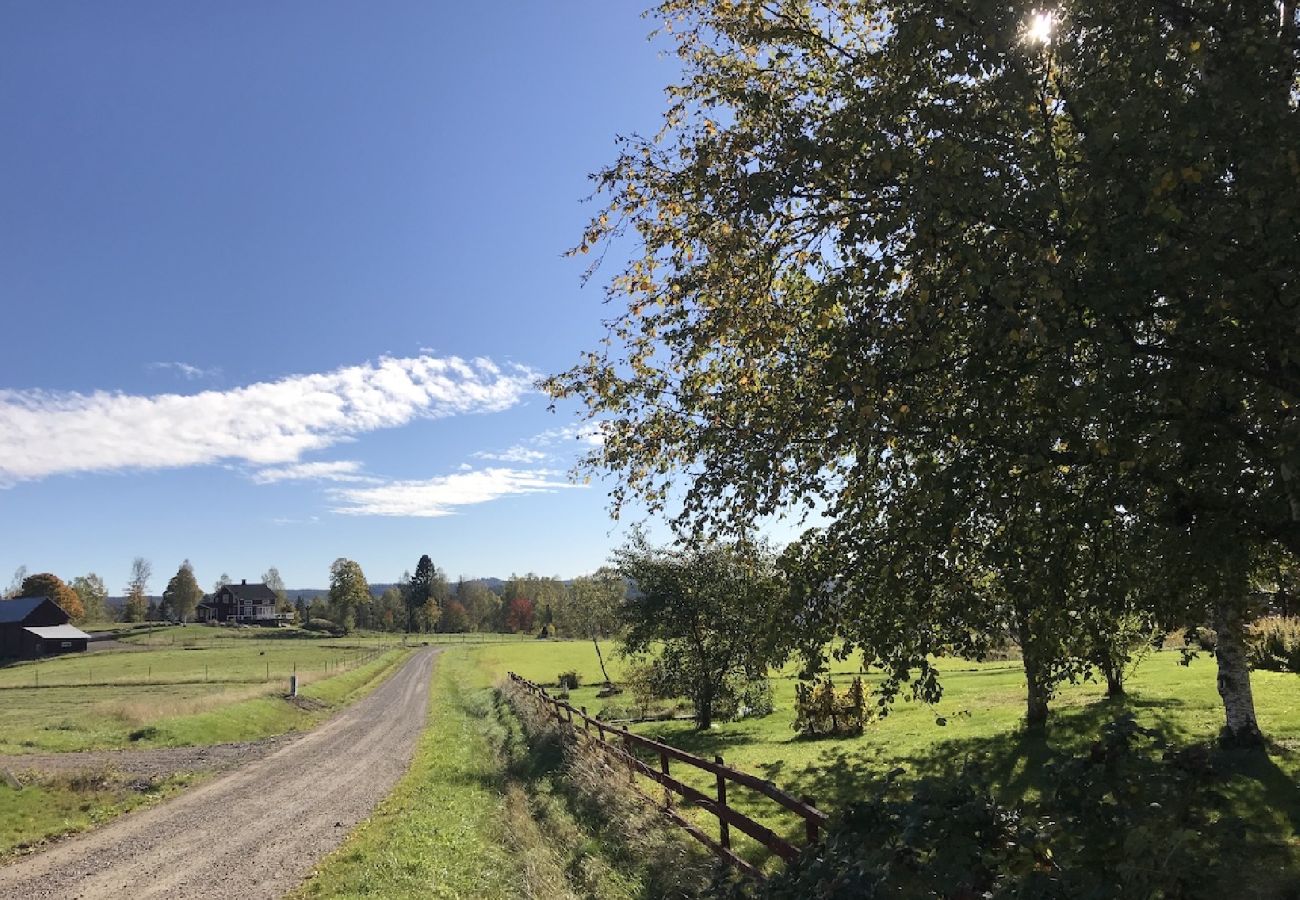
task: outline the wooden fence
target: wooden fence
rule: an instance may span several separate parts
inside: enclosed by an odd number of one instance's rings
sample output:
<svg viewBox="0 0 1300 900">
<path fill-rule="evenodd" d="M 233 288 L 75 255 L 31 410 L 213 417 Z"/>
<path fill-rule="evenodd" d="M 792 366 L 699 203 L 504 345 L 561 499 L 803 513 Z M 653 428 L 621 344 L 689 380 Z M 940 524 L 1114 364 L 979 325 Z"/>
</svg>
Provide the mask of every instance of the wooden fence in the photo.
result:
<svg viewBox="0 0 1300 900">
<path fill-rule="evenodd" d="M 579 709 L 550 695 L 544 688 L 511 672 L 509 679 L 545 706 L 558 723 L 570 730 L 576 739 L 588 746 L 599 749 L 618 765 L 628 768 L 629 781 L 635 786 L 635 775 L 640 774 L 665 788 L 662 805 L 637 789 L 649 802 L 657 804 L 668 817 L 721 858 L 751 876 L 762 879 L 761 871 L 732 851 L 730 830 L 735 827 L 787 862 L 801 853 L 801 848 L 727 804 L 728 783 L 739 785 L 759 793 L 804 820 L 807 843 L 815 842 L 828 817 L 810 797 L 796 798 L 769 781 L 725 765 L 721 755 L 711 761 L 589 716 L 585 707 Z M 717 792 L 712 796 L 673 778 L 670 765 L 672 761 L 713 774 Z M 674 795 L 718 818 L 719 837 L 715 840 L 677 810 Z M 639 753 L 658 763 L 658 769 L 646 762 Z"/>
</svg>

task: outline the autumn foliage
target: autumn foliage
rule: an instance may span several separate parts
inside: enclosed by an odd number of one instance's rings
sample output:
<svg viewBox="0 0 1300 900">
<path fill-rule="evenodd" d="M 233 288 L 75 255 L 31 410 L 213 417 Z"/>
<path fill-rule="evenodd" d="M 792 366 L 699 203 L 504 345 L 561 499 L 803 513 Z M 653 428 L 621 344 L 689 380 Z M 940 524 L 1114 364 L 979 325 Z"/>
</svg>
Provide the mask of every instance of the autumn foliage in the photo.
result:
<svg viewBox="0 0 1300 900">
<path fill-rule="evenodd" d="M 506 628 L 513 632 L 528 632 L 532 630 L 534 622 L 535 609 L 533 601 L 525 597 L 516 597 L 509 602 L 504 620 Z"/>
<path fill-rule="evenodd" d="M 21 584 L 21 596 L 39 596 L 48 598 L 61 608 L 74 621 L 80 621 L 86 614 L 79 595 L 57 576 L 51 573 L 40 573 L 26 577 Z"/>
</svg>

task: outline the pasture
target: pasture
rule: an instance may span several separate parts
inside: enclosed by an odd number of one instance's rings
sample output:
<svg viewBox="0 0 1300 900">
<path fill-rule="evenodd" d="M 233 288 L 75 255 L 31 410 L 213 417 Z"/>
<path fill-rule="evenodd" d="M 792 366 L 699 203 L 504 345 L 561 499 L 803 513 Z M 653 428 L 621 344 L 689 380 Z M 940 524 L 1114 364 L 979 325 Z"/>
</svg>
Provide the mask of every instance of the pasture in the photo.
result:
<svg viewBox="0 0 1300 900">
<path fill-rule="evenodd" d="M 129 637 L 121 648 L 13 664 L 0 668 L 0 754 L 58 752 L 119 747 L 175 746 L 255 739 L 311 727 L 330 709 L 390 670 L 406 655 L 399 642 L 390 637 L 333 638 L 303 637 L 301 632 L 215 629 L 189 627 Z M 316 702 L 296 705 L 283 701 L 292 674 L 298 675 L 301 695 Z"/>
<path fill-rule="evenodd" d="M 1222 723 L 1214 660 L 1204 655 L 1183 666 L 1178 651 L 1150 654 L 1131 676 L 1126 699 L 1106 700 L 1103 683 L 1065 684 L 1053 704 L 1054 711 L 1046 739 L 1023 731 L 1024 673 L 1018 662 L 973 663 L 955 659 L 940 661 L 945 691 L 937 706 L 899 700 L 886 716 L 855 737 L 806 739 L 792 731 L 795 679 L 793 667 L 773 674 L 775 713 L 761 718 L 719 723 L 702 734 L 687 720 L 632 723 L 632 730 L 707 758 L 720 755 L 732 766 L 763 776 L 793 793 L 813 797 L 821 808 L 831 812 L 860 795 L 864 784 L 902 767 L 904 780 L 972 766 L 989 775 L 1005 801 L 1031 800 L 1046 785 L 1045 763 L 1059 753 L 1085 751 L 1100 725 L 1124 712 L 1132 712 L 1141 724 L 1155 729 L 1175 747 L 1213 739 Z M 1300 676 L 1260 671 L 1252 674 L 1260 724 L 1274 743 L 1269 757 L 1231 760 L 1230 792 L 1236 811 L 1265 826 L 1300 861 Z M 467 649 L 484 676 L 498 681 L 509 670 L 545 686 L 553 686 L 560 671 L 577 670 L 583 685 L 570 693 L 570 703 L 606 718 L 629 714 L 632 703 L 627 695 L 603 700 L 596 697 L 602 678 L 591 642 L 538 642 L 527 645 Z M 797 836 L 799 822 L 752 792 L 738 787 L 728 801 L 746 814 L 790 836 Z M 713 776 L 680 765 L 674 775 L 708 793 Z M 832 665 L 832 677 L 842 683 L 861 671 L 852 660 Z M 604 649 L 611 676 L 617 681 L 622 667 L 612 645 Z M 716 820 L 699 818 L 705 829 L 716 830 Z M 880 678 L 869 673 L 862 676 L 869 685 Z"/>
</svg>

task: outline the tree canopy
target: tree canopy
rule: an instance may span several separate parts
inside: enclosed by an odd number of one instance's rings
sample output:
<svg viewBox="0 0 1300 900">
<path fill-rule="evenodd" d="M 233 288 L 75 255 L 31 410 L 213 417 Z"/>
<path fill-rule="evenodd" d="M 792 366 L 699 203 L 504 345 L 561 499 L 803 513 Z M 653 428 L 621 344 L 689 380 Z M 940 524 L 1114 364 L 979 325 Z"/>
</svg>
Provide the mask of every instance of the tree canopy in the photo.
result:
<svg viewBox="0 0 1300 900">
<path fill-rule="evenodd" d="M 203 593 L 195 577 L 191 563 L 186 559 L 178 568 L 177 572 L 169 581 L 162 595 L 162 603 L 168 616 L 182 622 L 188 621 L 194 614 L 198 604 L 202 599 Z"/>
<path fill-rule="evenodd" d="M 652 547 L 641 532 L 614 554 L 618 572 L 632 584 L 618 611 L 624 649 L 633 655 L 656 651 L 675 688 L 691 699 L 697 729 L 708 729 L 730 678 L 766 678 L 769 667 L 780 662 L 784 654 L 783 629 L 777 627 L 780 611 L 786 608 L 786 588 L 771 553 L 766 548 L 748 543 L 692 542 L 669 548 Z"/>
<path fill-rule="evenodd" d="M 85 610 L 79 595 L 57 576 L 50 572 L 25 576 L 21 583 L 19 596 L 32 597 L 44 597 L 54 602 L 75 622 L 80 622 L 85 616 Z"/>
<path fill-rule="evenodd" d="M 1031 573 L 1057 570 L 1031 561 L 1068 535 L 1101 535 L 1123 518 L 1139 522 L 1170 585 L 1159 610 L 1168 622 L 1212 620 L 1221 633 L 1220 682 L 1230 734 L 1257 734 L 1239 638 L 1250 572 L 1261 555 L 1300 550 L 1299 358 L 1293 349 L 1300 305 L 1300 126 L 1294 5 L 1210 3 L 1063 3 L 1046 34 L 1029 2 L 889 3 L 840 0 L 667 0 L 657 8 L 683 64 L 660 135 L 623 139 L 621 156 L 595 178 L 608 203 L 583 235 L 580 252 L 631 233 L 641 250 L 611 282 L 610 344 L 548 382 L 553 397 L 580 397 L 606 434 L 586 465 L 620 473 L 615 510 L 634 495 L 664 509 L 683 471 L 690 479 L 676 522 L 684 529 L 742 531 L 760 517 L 800 504 L 824 512 L 830 525 L 806 537 L 803 550 L 830 580 L 807 592 L 812 610 L 896 669 L 923 666 L 925 648 L 907 636 L 937 626 L 959 635 L 986 624 L 987 597 L 1027 595 Z M 909 566 L 911 623 L 880 641 L 882 590 L 837 595 L 828 585 L 896 584 Z M 1100 567 L 1133 576 L 1141 554 L 1106 552 Z M 999 518 L 1013 507 L 1027 513 L 999 534 Z M 1072 584 L 1069 603 L 1094 604 Z M 928 510 L 921 529 L 903 511 Z"/>
<path fill-rule="evenodd" d="M 332 616 L 336 624 L 349 631 L 357 626 L 359 617 L 372 600 L 368 582 L 360 565 L 354 561 L 344 558 L 339 558 L 331 565 L 330 572 L 329 599 Z"/>
</svg>

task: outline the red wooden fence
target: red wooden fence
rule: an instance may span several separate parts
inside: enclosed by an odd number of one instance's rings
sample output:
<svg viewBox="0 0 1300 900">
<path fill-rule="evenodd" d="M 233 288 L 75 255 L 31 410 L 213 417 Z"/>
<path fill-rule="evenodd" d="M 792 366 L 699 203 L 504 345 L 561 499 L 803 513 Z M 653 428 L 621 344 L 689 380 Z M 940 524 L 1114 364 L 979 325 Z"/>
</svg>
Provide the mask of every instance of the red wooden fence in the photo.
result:
<svg viewBox="0 0 1300 900">
<path fill-rule="evenodd" d="M 544 688 L 511 672 L 508 678 L 547 708 L 556 721 L 569 729 L 578 740 L 599 749 L 618 764 L 627 767 L 629 780 L 635 786 L 635 775 L 640 774 L 664 787 L 664 796 L 661 808 L 671 819 L 721 858 L 752 876 L 762 878 L 759 870 L 732 851 L 730 828 L 735 827 L 787 862 L 799 854 L 800 848 L 768 828 L 727 805 L 727 784 L 734 783 L 758 792 L 803 819 L 808 843 L 814 843 L 827 818 L 810 797 L 797 798 L 768 781 L 725 765 L 720 755 L 710 761 L 587 715 L 585 708 L 579 709 L 550 695 Z M 670 760 L 714 774 L 717 794 L 710 796 L 672 777 Z M 719 823 L 719 838 L 715 840 L 675 809 L 674 794 L 716 817 Z M 646 762 L 637 752 L 658 760 L 658 769 Z"/>
</svg>

